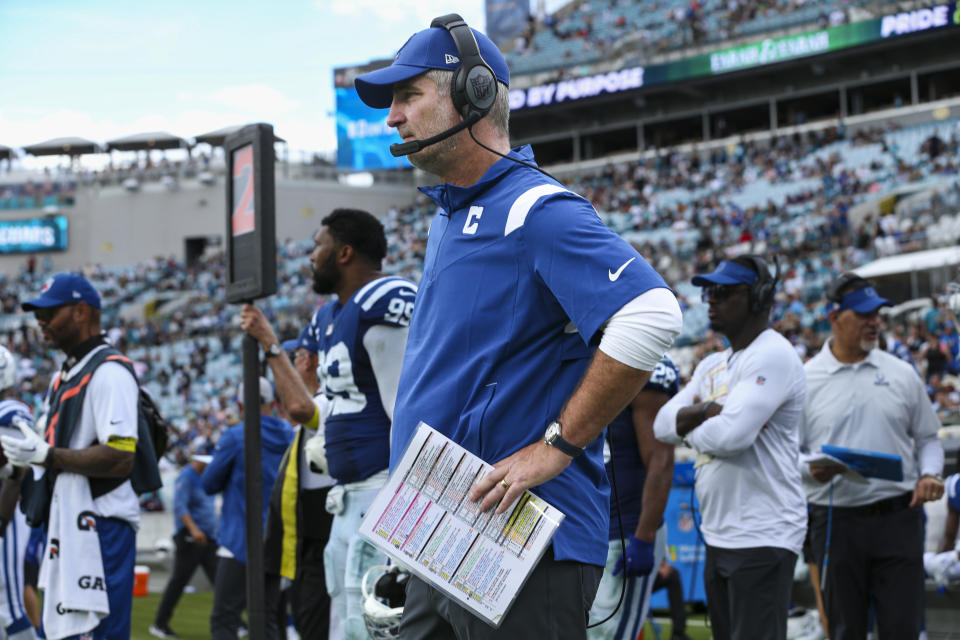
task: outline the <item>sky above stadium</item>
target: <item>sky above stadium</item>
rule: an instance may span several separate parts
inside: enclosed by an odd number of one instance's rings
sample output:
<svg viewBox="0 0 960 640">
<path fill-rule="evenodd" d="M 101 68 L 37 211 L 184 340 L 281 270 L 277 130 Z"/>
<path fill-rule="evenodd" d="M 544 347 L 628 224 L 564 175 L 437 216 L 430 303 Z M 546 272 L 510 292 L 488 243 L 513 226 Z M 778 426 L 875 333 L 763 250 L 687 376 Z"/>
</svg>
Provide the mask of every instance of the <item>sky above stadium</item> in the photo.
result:
<svg viewBox="0 0 960 640">
<path fill-rule="evenodd" d="M 331 151 L 336 147 L 332 69 L 392 56 L 410 34 L 429 25 L 432 17 L 457 10 L 476 29 L 485 27 L 483 0 L 296 0 L 211 2 L 175 0 L 153 3 L 106 0 L 69 1 L 65 0 L 1 0 L 0 15 L 0 145 L 17 147 L 63 136 L 81 136 L 100 142 L 120 136 L 149 131 L 165 131 L 187 138 L 230 125 L 259 121 L 270 122 L 290 144 L 291 160 L 300 160 L 301 151 Z M 561 0 L 550 0 L 548 10 L 563 5 Z"/>
</svg>

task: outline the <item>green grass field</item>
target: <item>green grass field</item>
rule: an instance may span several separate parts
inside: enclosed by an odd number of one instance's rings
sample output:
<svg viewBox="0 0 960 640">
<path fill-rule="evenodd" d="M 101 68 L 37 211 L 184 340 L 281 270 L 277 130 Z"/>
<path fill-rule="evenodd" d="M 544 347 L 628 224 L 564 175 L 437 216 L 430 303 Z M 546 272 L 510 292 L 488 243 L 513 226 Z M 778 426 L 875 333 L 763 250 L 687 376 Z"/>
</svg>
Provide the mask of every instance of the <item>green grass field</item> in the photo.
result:
<svg viewBox="0 0 960 640">
<path fill-rule="evenodd" d="M 176 608 L 169 626 L 184 640 L 205 640 L 209 638 L 209 616 L 212 605 L 212 591 L 204 591 L 191 594 L 184 594 Z M 145 597 L 138 597 L 133 599 L 131 640 L 147 640 L 153 637 L 148 632 L 161 595 L 152 593 Z M 709 630 L 703 626 L 703 614 L 690 614 L 688 618 L 687 635 L 693 640 L 708 640 L 711 636 Z M 661 640 L 670 640 L 670 626 L 668 621 L 662 621 L 660 634 Z M 645 640 L 651 640 L 656 637 L 648 624 L 645 634 Z"/>
<path fill-rule="evenodd" d="M 201 591 L 193 594 L 184 594 L 179 601 L 170 624 L 171 628 L 184 640 L 206 640 L 210 638 L 209 625 L 209 617 L 212 606 L 213 596 L 213 591 Z M 152 593 L 144 597 L 134 597 L 133 602 L 131 624 L 131 640 L 146 640 L 152 638 L 147 629 L 152 623 L 161 595 Z"/>
</svg>

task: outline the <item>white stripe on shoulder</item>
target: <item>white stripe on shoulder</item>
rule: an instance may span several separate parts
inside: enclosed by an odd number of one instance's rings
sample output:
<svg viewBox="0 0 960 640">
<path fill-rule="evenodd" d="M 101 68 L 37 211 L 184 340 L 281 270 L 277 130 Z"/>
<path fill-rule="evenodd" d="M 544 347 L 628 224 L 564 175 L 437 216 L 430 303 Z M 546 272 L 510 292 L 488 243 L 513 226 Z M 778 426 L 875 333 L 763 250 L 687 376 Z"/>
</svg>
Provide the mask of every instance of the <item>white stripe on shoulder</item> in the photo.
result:
<svg viewBox="0 0 960 640">
<path fill-rule="evenodd" d="M 386 276 L 371 281 L 358 290 L 351 298 L 358 303 L 368 292 L 374 289 L 386 280 L 393 276 Z"/>
<path fill-rule="evenodd" d="M 391 291 L 402 288 L 407 288 L 416 291 L 416 287 L 408 281 L 400 278 L 390 278 L 373 291 L 363 302 L 361 306 L 364 311 L 369 311 L 378 300 Z M 382 282 L 382 279 L 376 282 Z"/>
<path fill-rule="evenodd" d="M 504 236 L 508 235 L 523 225 L 530 210 L 540 198 L 560 192 L 569 191 L 562 186 L 549 184 L 544 184 L 529 189 L 518 197 L 512 205 L 509 211 L 504 233 Z"/>
</svg>

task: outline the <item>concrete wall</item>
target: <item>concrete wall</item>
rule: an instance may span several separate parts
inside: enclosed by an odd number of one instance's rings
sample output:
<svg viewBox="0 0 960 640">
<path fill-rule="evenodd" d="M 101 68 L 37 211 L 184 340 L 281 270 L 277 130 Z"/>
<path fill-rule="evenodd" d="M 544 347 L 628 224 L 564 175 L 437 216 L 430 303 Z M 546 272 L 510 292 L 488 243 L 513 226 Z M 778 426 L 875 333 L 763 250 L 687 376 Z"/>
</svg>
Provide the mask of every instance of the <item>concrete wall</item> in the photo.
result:
<svg viewBox="0 0 960 640">
<path fill-rule="evenodd" d="M 78 189 L 75 206 L 58 212 L 69 217 L 69 249 L 65 252 L 37 254 L 40 261 L 50 256 L 55 270 L 73 269 L 87 264 L 120 265 L 132 264 L 157 256 L 172 256 L 182 260 L 185 256 L 185 238 L 197 236 L 223 236 L 225 232 L 225 187 L 221 178 L 214 186 L 205 186 L 195 182 L 183 183 L 178 191 L 170 191 L 158 183 L 144 185 L 139 193 L 131 193 L 117 187 Z M 321 219 L 335 207 L 365 208 L 376 215 L 382 215 L 392 206 L 404 206 L 413 201 L 416 192 L 413 187 L 404 185 L 381 185 L 365 188 L 356 188 L 329 182 L 276 180 L 277 232 L 278 240 L 309 238 L 319 228 Z M 0 255 L 0 272 L 13 274 L 26 263 L 27 255 Z M 39 217 L 42 211 L 0 211 L 0 220 Z"/>
</svg>

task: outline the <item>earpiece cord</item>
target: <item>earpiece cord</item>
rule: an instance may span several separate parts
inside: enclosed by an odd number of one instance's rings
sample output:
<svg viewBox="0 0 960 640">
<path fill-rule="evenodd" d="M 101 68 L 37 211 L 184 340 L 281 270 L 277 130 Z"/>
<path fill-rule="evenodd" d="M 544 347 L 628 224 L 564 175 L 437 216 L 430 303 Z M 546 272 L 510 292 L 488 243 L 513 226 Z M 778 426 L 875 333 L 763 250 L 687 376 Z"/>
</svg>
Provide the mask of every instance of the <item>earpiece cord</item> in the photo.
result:
<svg viewBox="0 0 960 640">
<path fill-rule="evenodd" d="M 535 165 L 504 154 L 489 147 L 478 140 L 473 133 L 472 125 L 468 127 L 468 132 L 475 143 L 484 149 L 501 157 L 535 170 L 552 179 L 558 182 L 560 182 L 548 172 Z"/>
<path fill-rule="evenodd" d="M 592 628 L 603 624 L 609 620 L 619 611 L 625 597 L 625 593 L 627 577 L 626 570 L 626 550 L 625 535 L 622 521 L 621 508 L 617 488 L 613 455 L 613 443 L 612 434 L 608 427 L 607 434 L 611 452 L 610 466 L 611 470 L 612 488 L 615 500 L 618 521 L 620 533 L 621 553 L 624 560 L 624 564 L 623 579 L 621 583 L 621 592 L 616 606 L 612 612 L 604 619 L 592 624 L 588 624 L 587 629 Z M 518 161 L 522 164 L 527 164 L 522 162 Z"/>
</svg>

